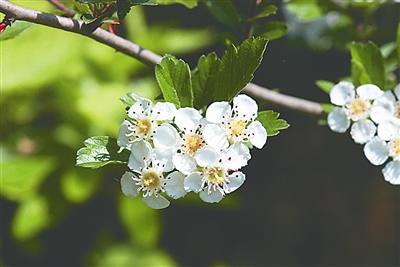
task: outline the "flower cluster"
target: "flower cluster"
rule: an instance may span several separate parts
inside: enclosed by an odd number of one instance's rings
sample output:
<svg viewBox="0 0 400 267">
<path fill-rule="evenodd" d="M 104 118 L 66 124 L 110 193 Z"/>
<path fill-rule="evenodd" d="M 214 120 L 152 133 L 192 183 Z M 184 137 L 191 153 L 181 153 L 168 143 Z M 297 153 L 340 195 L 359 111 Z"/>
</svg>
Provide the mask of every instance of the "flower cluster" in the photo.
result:
<svg viewBox="0 0 400 267">
<path fill-rule="evenodd" d="M 121 125 L 118 135 L 117 143 L 121 148 L 125 148 L 131 151 L 128 164 L 129 170 L 121 178 L 122 192 L 127 196 L 134 198 L 142 194 L 142 199 L 150 208 L 161 209 L 167 207 L 170 203 L 161 193 L 175 199 L 183 197 L 189 192 L 198 193 L 200 198 L 205 202 L 212 203 L 218 202 L 227 194 L 234 191 L 245 182 L 245 174 L 238 170 L 245 166 L 251 157 L 249 149 L 254 146 L 260 149 L 266 144 L 267 136 L 266 129 L 256 120 L 258 109 L 257 102 L 245 95 L 239 95 L 234 98 L 231 104 L 227 102 L 214 102 L 207 109 L 204 116 L 196 108 L 186 107 L 177 109 L 172 103 L 164 102 L 154 103 L 148 99 L 133 95 L 135 102 L 127 111 L 127 117 Z"/>
<path fill-rule="evenodd" d="M 395 87 L 393 91 L 382 91 L 378 86 L 371 84 L 365 84 L 356 88 L 351 82 L 340 82 L 334 86 L 330 92 L 330 102 L 336 105 L 328 115 L 327 121 L 330 129 L 336 132 L 343 133 L 351 126 L 350 134 L 355 142 L 359 144 L 364 144 L 364 153 L 367 159 L 374 165 L 380 165 L 390 159 L 382 171 L 385 180 L 392 184 L 400 185 L 400 83 Z"/>
</svg>

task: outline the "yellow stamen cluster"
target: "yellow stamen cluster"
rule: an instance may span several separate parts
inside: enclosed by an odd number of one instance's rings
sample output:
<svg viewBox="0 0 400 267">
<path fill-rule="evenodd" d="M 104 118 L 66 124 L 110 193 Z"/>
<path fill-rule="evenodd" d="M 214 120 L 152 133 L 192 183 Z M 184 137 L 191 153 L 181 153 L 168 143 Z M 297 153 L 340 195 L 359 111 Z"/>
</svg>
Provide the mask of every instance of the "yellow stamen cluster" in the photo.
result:
<svg viewBox="0 0 400 267">
<path fill-rule="evenodd" d="M 192 155 L 194 155 L 198 149 L 199 149 L 204 146 L 204 142 L 202 138 L 198 135 L 191 135 L 187 137 L 186 138 L 183 145 L 184 147 L 184 151 L 189 154 Z"/>
<path fill-rule="evenodd" d="M 239 136 L 243 134 L 245 129 L 246 124 L 245 122 L 241 120 L 236 120 L 238 121 L 233 121 L 229 122 L 228 127 L 228 132 L 230 136 Z"/>
<path fill-rule="evenodd" d="M 353 120 L 357 120 L 363 118 L 364 118 L 367 116 L 367 112 L 370 110 L 371 106 L 372 105 L 368 102 L 361 99 L 355 99 L 354 101 L 350 103 L 349 110 L 350 113 Z"/>
<path fill-rule="evenodd" d="M 136 133 L 141 136 L 144 136 L 150 133 L 152 128 L 152 124 L 150 120 L 151 119 L 145 118 L 141 119 L 139 119 L 137 120 L 136 129 Z"/>
<path fill-rule="evenodd" d="M 224 169 L 223 169 L 220 167 L 214 167 L 207 170 L 207 177 L 210 182 L 214 184 L 220 184 L 224 182 L 225 180 L 225 174 Z"/>
<path fill-rule="evenodd" d="M 400 160 L 400 138 L 393 140 L 389 142 L 389 156 L 390 156 L 395 160 Z"/>
<path fill-rule="evenodd" d="M 159 188 L 161 183 L 160 178 L 156 172 L 152 171 L 143 171 L 142 184 L 150 190 L 154 190 L 158 188 Z"/>
</svg>

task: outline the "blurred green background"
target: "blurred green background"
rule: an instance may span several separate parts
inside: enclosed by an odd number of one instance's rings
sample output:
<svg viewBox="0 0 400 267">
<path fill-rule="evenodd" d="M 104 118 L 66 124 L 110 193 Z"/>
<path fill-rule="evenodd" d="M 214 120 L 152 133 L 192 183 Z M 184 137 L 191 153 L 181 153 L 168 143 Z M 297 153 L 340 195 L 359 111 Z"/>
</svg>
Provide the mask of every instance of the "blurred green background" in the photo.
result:
<svg viewBox="0 0 400 267">
<path fill-rule="evenodd" d="M 160 94 L 154 75 L 154 69 L 86 37 L 42 26 L 36 26 L 17 38 L 0 42 L 1 70 L 1 266 L 400 266 L 399 188 L 383 181 L 380 167 L 374 167 L 364 157 L 361 146 L 355 145 L 348 134 L 335 134 L 325 126 L 317 126 L 318 118 L 273 106 L 260 100 L 260 109 L 273 109 L 291 124 L 290 128 L 271 138 L 262 150 L 252 149 L 252 159 L 244 169 L 247 179 L 244 185 L 217 205 L 202 204 L 195 194 L 173 202 L 170 207 L 161 211 L 150 209 L 138 199 L 127 198 L 121 193 L 119 179 L 127 167 L 114 165 L 95 170 L 74 167 L 76 152 L 88 137 L 98 135 L 116 136 L 126 112 L 119 98 L 132 91 L 144 97 L 153 98 Z M 371 39 L 380 46 L 394 40 L 399 19 L 399 4 L 361 6 L 353 5 L 344 6 L 342 12 L 297 12 L 301 19 L 276 2 L 271 1 L 280 8 L 275 17 L 290 24 L 291 31 L 286 37 L 269 42 L 262 64 L 255 74 L 254 82 L 269 88 L 278 88 L 284 93 L 319 102 L 329 102 L 328 96 L 314 85 L 315 80 L 323 79 L 335 82 L 350 74 L 350 56 L 346 48 L 352 40 L 363 41 Z M 117 31 L 141 46 L 160 54 L 174 54 L 188 62 L 193 69 L 200 55 L 215 51 L 220 55 L 225 47 L 219 42 L 223 33 L 233 30 L 219 23 L 202 4 L 191 10 L 179 5 L 150 7 L 135 7 Z M 49 12 L 54 10 L 47 1 L 18 2 L 14 3 Z M 234 3 L 240 12 L 246 13 L 249 5 L 246 0 Z"/>
</svg>

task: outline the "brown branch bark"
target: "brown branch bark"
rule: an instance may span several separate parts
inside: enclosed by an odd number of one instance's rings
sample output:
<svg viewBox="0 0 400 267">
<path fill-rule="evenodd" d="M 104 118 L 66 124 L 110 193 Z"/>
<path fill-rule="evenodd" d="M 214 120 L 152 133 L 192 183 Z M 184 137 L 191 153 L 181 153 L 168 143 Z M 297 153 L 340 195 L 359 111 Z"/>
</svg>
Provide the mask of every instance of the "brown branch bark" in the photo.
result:
<svg viewBox="0 0 400 267">
<path fill-rule="evenodd" d="M 149 66 L 153 66 L 161 62 L 161 56 L 143 48 L 136 44 L 125 39 L 110 33 L 107 31 L 97 27 L 93 28 L 90 24 L 86 24 L 82 21 L 58 16 L 51 14 L 22 7 L 11 3 L 5 0 L 0 0 L 0 12 L 5 14 L 18 20 L 26 21 L 72 32 L 86 36 L 106 45 L 112 47 L 118 51 L 136 59 Z M 250 83 L 242 90 L 255 97 L 283 107 L 313 115 L 321 115 L 324 111 L 319 103 L 306 100 L 278 93 L 252 83 Z"/>
</svg>

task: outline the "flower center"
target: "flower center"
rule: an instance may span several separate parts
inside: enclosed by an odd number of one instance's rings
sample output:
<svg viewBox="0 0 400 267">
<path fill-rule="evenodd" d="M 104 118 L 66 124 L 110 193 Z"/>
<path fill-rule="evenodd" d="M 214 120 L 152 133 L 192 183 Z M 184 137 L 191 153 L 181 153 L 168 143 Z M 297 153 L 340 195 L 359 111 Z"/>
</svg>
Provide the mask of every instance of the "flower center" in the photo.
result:
<svg viewBox="0 0 400 267">
<path fill-rule="evenodd" d="M 396 118 L 400 118 L 400 101 L 396 101 L 395 104 L 395 111 L 394 115 Z"/>
<path fill-rule="evenodd" d="M 390 156 L 395 160 L 400 161 L 400 138 L 398 138 L 393 140 L 388 143 L 389 151 L 389 156 Z"/>
<path fill-rule="evenodd" d="M 151 119 L 145 118 L 141 119 L 139 119 L 137 120 L 136 129 L 136 133 L 141 136 L 144 136 L 150 133 L 152 126 L 152 124 L 150 120 Z"/>
<path fill-rule="evenodd" d="M 199 149 L 204 146 L 204 142 L 202 138 L 198 135 L 191 135 L 187 137 L 186 138 L 184 142 L 184 148 L 185 152 L 191 155 L 194 155 L 198 149 Z"/>
<path fill-rule="evenodd" d="M 349 110 L 351 119 L 356 120 L 354 121 L 365 118 L 368 116 L 368 111 L 370 110 L 371 106 L 372 105 L 368 102 L 361 99 L 353 99 L 355 100 L 351 102 L 349 106 Z"/>
<path fill-rule="evenodd" d="M 236 120 L 238 121 L 230 121 L 228 124 L 229 131 L 228 131 L 230 136 L 237 136 L 235 137 L 242 135 L 245 129 L 246 124 L 245 122 L 241 120 Z"/>
<path fill-rule="evenodd" d="M 220 184 L 224 182 L 225 180 L 225 172 L 223 168 L 219 167 L 213 167 L 207 170 L 207 177 L 210 183 L 215 184 Z"/>
<path fill-rule="evenodd" d="M 142 184 L 150 190 L 153 190 L 158 189 L 161 183 L 159 175 L 154 171 L 152 170 L 148 170 L 150 171 L 143 171 L 142 176 Z"/>
</svg>

